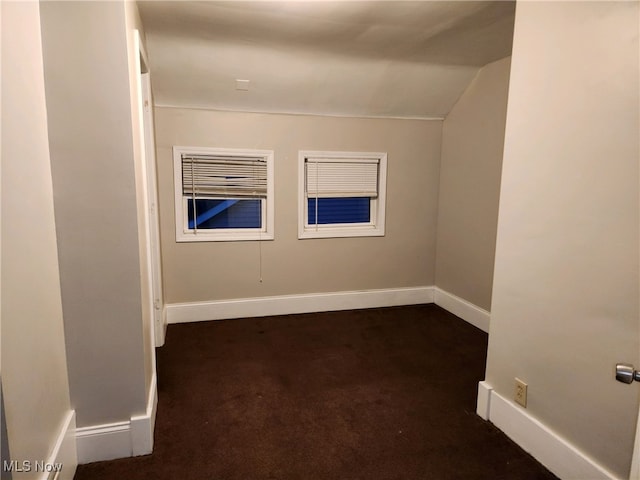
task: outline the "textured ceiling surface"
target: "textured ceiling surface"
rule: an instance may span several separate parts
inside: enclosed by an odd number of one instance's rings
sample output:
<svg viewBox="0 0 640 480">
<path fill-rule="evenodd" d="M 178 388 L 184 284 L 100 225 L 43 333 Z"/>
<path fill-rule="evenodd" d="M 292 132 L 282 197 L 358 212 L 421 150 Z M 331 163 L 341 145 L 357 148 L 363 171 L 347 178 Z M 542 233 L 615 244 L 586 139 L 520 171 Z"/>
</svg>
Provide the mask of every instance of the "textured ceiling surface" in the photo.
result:
<svg viewBox="0 0 640 480">
<path fill-rule="evenodd" d="M 482 65 L 510 55 L 512 40 L 515 3 L 504 1 L 489 2 L 483 1 L 315 1 L 221 1 L 190 2 L 139 1 L 138 5 L 145 30 L 156 105 L 248 111 L 368 116 L 415 117 L 442 117 L 447 114 Z M 248 80 L 247 90 L 237 90 L 237 79 Z"/>
</svg>

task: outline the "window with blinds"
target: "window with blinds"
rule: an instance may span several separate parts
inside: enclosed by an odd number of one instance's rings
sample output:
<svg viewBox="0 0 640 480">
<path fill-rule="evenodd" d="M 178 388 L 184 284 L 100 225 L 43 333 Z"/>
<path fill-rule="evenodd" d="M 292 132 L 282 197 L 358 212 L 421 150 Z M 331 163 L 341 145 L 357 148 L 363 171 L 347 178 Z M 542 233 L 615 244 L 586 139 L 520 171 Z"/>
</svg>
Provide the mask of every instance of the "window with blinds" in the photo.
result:
<svg viewBox="0 0 640 480">
<path fill-rule="evenodd" d="M 384 236 L 386 177 L 386 153 L 322 152 L 300 151 L 299 156 L 299 238 L 339 237 L 356 236 Z"/>
<path fill-rule="evenodd" d="M 197 241 L 266 240 L 273 239 L 273 151 L 201 148 L 187 147 L 174 147 L 174 166 L 176 221 L 176 241 Z"/>
</svg>

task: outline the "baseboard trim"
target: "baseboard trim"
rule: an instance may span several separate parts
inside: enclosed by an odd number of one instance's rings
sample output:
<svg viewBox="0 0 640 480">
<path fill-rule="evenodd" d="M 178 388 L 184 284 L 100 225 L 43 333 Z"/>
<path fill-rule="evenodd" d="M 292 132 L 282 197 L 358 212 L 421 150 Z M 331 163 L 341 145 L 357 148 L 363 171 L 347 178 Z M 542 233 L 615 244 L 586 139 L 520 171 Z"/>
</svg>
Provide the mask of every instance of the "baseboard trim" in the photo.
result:
<svg viewBox="0 0 640 480">
<path fill-rule="evenodd" d="M 600 465 L 593 459 L 560 436 L 547 426 L 535 418 L 525 410 L 496 392 L 487 382 L 479 382 L 478 408 L 480 417 L 481 406 L 487 405 L 488 419 L 521 447 L 545 466 L 558 477 L 570 479 L 596 479 L 619 480 L 616 476 Z M 488 396 L 488 402 L 484 397 L 481 401 L 481 396 Z"/>
<path fill-rule="evenodd" d="M 157 380 L 154 372 L 150 385 L 150 389 L 145 414 L 133 416 L 127 421 L 77 428 L 76 433 L 76 439 L 79 465 L 94 462 L 148 454 L 152 452 L 157 402 Z"/>
<path fill-rule="evenodd" d="M 170 304 L 166 305 L 167 319 L 168 324 L 214 320 L 316 312 L 345 310 L 417 304 L 434 303 L 434 286 L 421 287 L 369 290 L 262 297 L 203 302 L 181 303 Z"/>
<path fill-rule="evenodd" d="M 77 453 L 75 436 L 76 432 L 75 410 L 70 410 L 65 417 L 52 451 L 46 463 L 46 468 L 51 468 L 51 472 L 43 472 L 39 479 L 42 480 L 49 480 L 53 478 L 57 480 L 73 480 L 77 467 Z"/>
<path fill-rule="evenodd" d="M 485 420 L 489 420 L 490 414 L 490 408 L 491 396 L 493 389 L 486 381 L 482 381 L 478 383 L 478 388 L 477 407 L 476 412 L 479 416 Z"/>
<path fill-rule="evenodd" d="M 441 307 L 480 329 L 488 333 L 490 322 L 490 312 L 483 309 L 457 296 L 443 290 L 434 286 L 434 302 Z"/>
<path fill-rule="evenodd" d="M 148 397 L 148 402 L 145 414 L 138 416 L 132 416 L 130 424 L 131 428 L 132 450 L 133 456 L 146 455 L 152 453 L 153 446 L 155 422 L 157 407 L 157 385 L 156 374 L 154 371 L 150 385 L 150 389 Z"/>
<path fill-rule="evenodd" d="M 76 435 L 78 458 L 78 464 L 84 464 L 99 461 L 128 457 L 132 455 L 131 437 L 130 430 L 130 421 L 105 424 L 77 428 Z"/>
</svg>

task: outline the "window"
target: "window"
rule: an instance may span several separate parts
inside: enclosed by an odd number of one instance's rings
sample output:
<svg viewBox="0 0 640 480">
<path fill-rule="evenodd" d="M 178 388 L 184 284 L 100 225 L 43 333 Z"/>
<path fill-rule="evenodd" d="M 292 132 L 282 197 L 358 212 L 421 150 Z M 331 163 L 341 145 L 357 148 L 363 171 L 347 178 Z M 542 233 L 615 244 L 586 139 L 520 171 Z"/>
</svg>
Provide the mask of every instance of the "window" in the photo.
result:
<svg viewBox="0 0 640 480">
<path fill-rule="evenodd" d="M 364 236 L 384 236 L 387 153 L 327 152 L 299 151 L 299 238 L 314 238 Z"/>
<path fill-rule="evenodd" d="M 201 241 L 270 240 L 274 238 L 273 233 L 274 216 L 273 199 L 273 151 L 183 147 L 174 147 L 175 218 L 176 222 L 176 242 Z"/>
</svg>

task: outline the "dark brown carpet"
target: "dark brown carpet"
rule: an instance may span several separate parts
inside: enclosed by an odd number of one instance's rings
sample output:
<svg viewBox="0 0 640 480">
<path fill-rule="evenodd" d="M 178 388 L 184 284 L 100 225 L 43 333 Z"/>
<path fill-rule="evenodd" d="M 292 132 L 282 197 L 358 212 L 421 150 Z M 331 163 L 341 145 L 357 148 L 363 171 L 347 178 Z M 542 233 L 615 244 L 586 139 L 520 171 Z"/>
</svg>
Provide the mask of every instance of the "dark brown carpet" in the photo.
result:
<svg viewBox="0 0 640 480">
<path fill-rule="evenodd" d="M 475 415 L 477 384 L 484 376 L 487 335 L 433 304 L 416 306 L 170 325 L 165 346 L 158 350 L 159 398 L 153 455 L 79 466 L 75 479 L 150 479 L 193 480 L 325 479 L 329 480 L 440 479 L 551 479 L 555 477 L 490 424 Z"/>
</svg>

